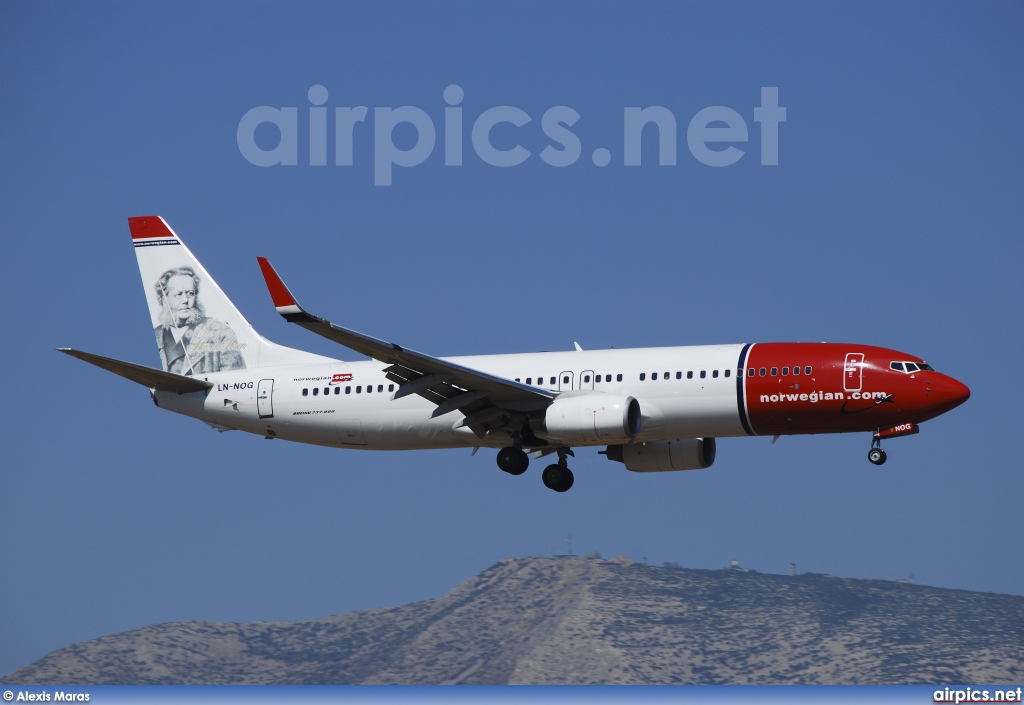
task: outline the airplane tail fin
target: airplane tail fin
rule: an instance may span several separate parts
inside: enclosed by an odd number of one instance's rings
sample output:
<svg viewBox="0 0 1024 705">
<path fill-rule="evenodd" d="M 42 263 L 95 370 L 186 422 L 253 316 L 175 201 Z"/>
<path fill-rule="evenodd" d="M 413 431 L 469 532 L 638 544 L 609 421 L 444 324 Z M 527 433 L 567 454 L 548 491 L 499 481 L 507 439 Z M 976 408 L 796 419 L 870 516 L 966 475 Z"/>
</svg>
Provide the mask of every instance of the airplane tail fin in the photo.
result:
<svg viewBox="0 0 1024 705">
<path fill-rule="evenodd" d="M 246 369 L 307 362 L 326 362 L 329 358 L 277 345 L 260 336 L 245 319 L 199 262 L 160 216 L 129 217 L 129 224 L 164 371 L 193 376 L 228 370 Z"/>
</svg>

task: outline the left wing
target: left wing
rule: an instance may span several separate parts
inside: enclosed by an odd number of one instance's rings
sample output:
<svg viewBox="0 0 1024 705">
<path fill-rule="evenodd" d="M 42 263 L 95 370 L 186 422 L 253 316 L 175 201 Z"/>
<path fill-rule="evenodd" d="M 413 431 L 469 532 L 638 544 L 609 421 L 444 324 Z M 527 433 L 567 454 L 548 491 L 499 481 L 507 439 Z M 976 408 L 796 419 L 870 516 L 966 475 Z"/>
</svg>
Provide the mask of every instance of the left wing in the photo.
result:
<svg viewBox="0 0 1024 705">
<path fill-rule="evenodd" d="M 551 392 L 459 365 L 331 324 L 326 320 L 309 314 L 300 306 L 267 259 L 259 256 L 259 263 L 276 309 L 285 319 L 362 354 L 390 365 L 385 371 L 387 378 L 401 385 L 391 398 L 397 399 L 414 393 L 438 405 L 431 416 L 436 417 L 459 409 L 466 417 L 458 425 L 468 426 L 480 437 L 494 429 L 509 428 L 516 433 L 524 422 L 526 413 L 546 408 L 555 397 Z"/>
</svg>

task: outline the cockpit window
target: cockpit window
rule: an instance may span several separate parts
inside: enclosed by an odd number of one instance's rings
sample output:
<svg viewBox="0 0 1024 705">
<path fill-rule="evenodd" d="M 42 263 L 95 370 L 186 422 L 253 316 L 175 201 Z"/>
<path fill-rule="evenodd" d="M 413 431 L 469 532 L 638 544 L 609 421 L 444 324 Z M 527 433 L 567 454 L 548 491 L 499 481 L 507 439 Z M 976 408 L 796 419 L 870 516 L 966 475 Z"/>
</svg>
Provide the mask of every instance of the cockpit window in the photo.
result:
<svg viewBox="0 0 1024 705">
<path fill-rule="evenodd" d="M 899 361 L 894 361 L 890 363 L 890 368 L 893 370 L 908 373 L 912 373 L 920 371 L 933 371 L 932 367 L 926 363 L 918 363 L 910 361 L 901 362 Z"/>
</svg>

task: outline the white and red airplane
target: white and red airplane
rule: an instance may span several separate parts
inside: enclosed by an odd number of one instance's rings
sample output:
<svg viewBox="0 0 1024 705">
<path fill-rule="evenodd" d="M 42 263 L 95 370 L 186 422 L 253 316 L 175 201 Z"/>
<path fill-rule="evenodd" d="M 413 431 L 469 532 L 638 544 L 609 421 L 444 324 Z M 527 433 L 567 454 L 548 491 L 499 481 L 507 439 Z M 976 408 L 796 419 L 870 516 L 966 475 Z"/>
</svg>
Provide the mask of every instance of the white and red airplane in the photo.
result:
<svg viewBox="0 0 1024 705">
<path fill-rule="evenodd" d="M 285 319 L 372 359 L 368 361 L 347 362 L 273 344 L 254 330 L 161 217 L 151 216 L 128 219 L 163 364 L 163 371 L 71 349 L 61 351 L 146 386 L 158 407 L 203 420 L 218 430 L 241 430 L 267 437 L 341 448 L 389 450 L 496 447 L 498 468 L 515 476 L 524 473 L 531 459 L 557 453 L 558 461 L 546 467 L 541 478 L 548 488 L 564 493 L 574 482 L 566 461 L 575 446 L 606 446 L 605 456 L 637 472 L 702 469 L 714 463 L 717 437 L 872 432 L 869 460 L 879 466 L 887 459 L 880 440 L 917 433 L 920 424 L 965 402 L 971 393 L 963 383 L 937 371 L 916 356 L 879 347 L 836 343 L 770 343 L 604 350 L 552 352 L 437 358 L 334 325 L 303 310 L 266 258 L 257 258 L 275 307 Z"/>
</svg>

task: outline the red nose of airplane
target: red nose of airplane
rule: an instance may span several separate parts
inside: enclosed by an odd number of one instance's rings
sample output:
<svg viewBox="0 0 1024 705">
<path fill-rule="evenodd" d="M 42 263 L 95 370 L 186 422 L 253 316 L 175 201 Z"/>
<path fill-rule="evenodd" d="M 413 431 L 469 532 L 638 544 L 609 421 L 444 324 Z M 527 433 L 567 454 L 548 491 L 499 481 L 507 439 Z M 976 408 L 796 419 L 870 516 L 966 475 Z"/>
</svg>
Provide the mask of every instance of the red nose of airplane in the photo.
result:
<svg viewBox="0 0 1024 705">
<path fill-rule="evenodd" d="M 970 390 L 966 385 L 951 377 L 939 374 L 930 385 L 931 391 L 930 395 L 932 404 L 938 407 L 939 413 L 944 413 L 964 403 L 970 396 Z"/>
</svg>

